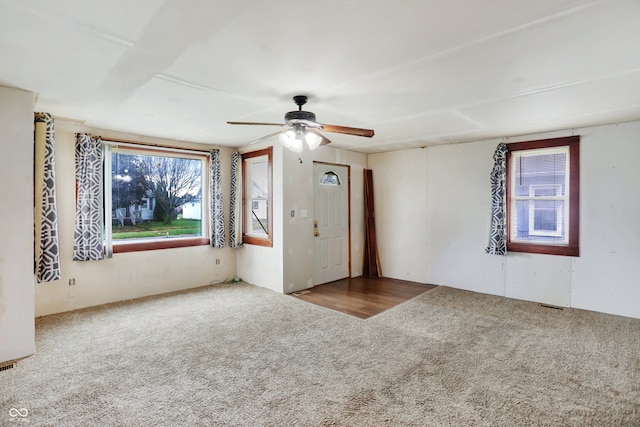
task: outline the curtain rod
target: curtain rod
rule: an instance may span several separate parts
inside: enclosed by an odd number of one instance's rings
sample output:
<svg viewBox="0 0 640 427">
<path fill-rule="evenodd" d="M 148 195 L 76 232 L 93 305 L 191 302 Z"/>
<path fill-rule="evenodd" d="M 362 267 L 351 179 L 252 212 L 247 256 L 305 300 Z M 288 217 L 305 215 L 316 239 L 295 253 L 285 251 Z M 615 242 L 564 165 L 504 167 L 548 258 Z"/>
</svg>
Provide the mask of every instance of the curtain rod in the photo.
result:
<svg viewBox="0 0 640 427">
<path fill-rule="evenodd" d="M 95 138 L 100 137 L 104 144 L 135 148 L 146 147 L 150 147 L 165 151 L 172 152 L 186 153 L 199 154 L 208 154 L 213 150 L 206 150 L 188 149 L 157 144 L 133 141 L 113 139 L 114 138 L 105 138 L 101 136 L 97 135 L 91 135 Z"/>
</svg>

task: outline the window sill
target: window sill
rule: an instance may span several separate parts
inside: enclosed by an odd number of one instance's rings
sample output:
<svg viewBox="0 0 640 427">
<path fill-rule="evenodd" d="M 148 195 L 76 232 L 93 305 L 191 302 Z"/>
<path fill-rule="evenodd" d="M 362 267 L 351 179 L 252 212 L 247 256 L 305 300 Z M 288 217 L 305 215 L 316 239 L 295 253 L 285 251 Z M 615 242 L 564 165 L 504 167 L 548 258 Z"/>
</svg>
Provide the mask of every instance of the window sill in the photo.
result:
<svg viewBox="0 0 640 427">
<path fill-rule="evenodd" d="M 507 252 L 520 252 L 540 254 L 557 255 L 579 257 L 579 247 L 575 246 L 567 246 L 551 245 L 537 244 L 523 243 L 507 242 Z"/>
<path fill-rule="evenodd" d="M 273 247 L 273 243 L 271 239 L 267 238 L 261 238 L 253 236 L 245 235 L 243 235 L 243 244 L 250 244 L 260 246 L 269 247 Z"/>
<path fill-rule="evenodd" d="M 185 247 L 209 245 L 211 239 L 203 237 L 196 238 L 173 239 L 141 241 L 130 243 L 113 243 L 113 254 L 120 253 L 133 252 L 153 250 L 166 249 Z"/>
</svg>

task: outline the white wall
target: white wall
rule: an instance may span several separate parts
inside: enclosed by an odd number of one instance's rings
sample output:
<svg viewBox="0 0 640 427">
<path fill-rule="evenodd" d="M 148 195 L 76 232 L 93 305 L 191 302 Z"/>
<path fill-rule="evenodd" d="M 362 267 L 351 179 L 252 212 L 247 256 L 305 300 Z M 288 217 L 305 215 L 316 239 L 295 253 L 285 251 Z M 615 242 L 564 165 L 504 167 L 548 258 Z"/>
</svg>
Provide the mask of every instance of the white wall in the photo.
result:
<svg viewBox="0 0 640 427">
<path fill-rule="evenodd" d="M 429 249 L 427 256 L 429 263 L 429 283 L 451 286 L 490 294 L 505 295 L 505 272 L 502 257 L 485 254 L 484 248 L 487 244 L 490 221 L 489 175 L 493 165 L 492 158 L 497 142 L 489 141 L 476 143 L 437 146 L 428 148 L 428 208 L 426 215 L 428 223 Z"/>
<path fill-rule="evenodd" d="M 219 249 L 203 246 L 114 254 L 113 258 L 99 261 L 80 262 L 72 260 L 75 206 L 74 152 L 75 132 L 89 132 L 108 138 L 145 141 L 176 146 L 178 142 L 147 138 L 142 139 L 137 136 L 81 127 L 76 124 L 55 119 L 56 155 L 56 170 L 62 279 L 54 282 L 37 284 L 35 290 L 35 315 L 39 316 L 122 300 L 203 286 L 213 282 L 236 277 L 236 253 L 230 248 Z M 221 149 L 222 184 L 225 215 L 229 215 L 230 179 L 230 149 Z M 206 149 L 211 147 L 192 144 L 182 144 L 185 148 Z M 70 278 L 75 278 L 75 286 L 69 286 Z M 216 259 L 220 259 L 220 264 L 216 265 Z M 31 223 L 30 236 L 34 227 Z"/>
<path fill-rule="evenodd" d="M 373 170 L 373 178 L 376 230 L 382 275 L 388 277 L 420 282 L 427 282 L 428 278 L 427 270 L 428 264 L 427 258 L 429 238 L 427 224 L 427 192 L 428 175 L 427 166 L 428 150 L 420 148 L 368 155 L 368 168 Z"/>
<path fill-rule="evenodd" d="M 74 132 L 90 131 L 107 137 L 136 140 L 136 136 L 82 128 L 72 123 L 56 120 L 56 165 L 62 270 L 62 280 L 35 286 L 35 315 L 42 315 L 121 300 L 200 286 L 237 275 L 249 282 L 284 294 L 313 286 L 313 161 L 351 165 L 351 276 L 361 276 L 364 234 L 363 182 L 362 169 L 373 168 L 378 243 L 384 276 L 437 284 L 493 294 L 640 318 L 640 288 L 637 284 L 640 231 L 639 174 L 635 163 L 640 154 L 640 122 L 580 129 L 574 131 L 581 136 L 581 254 L 580 258 L 513 253 L 503 257 L 484 254 L 490 222 L 489 176 L 496 140 L 367 155 L 326 147 L 298 155 L 273 144 L 273 248 L 248 245 L 238 250 L 197 247 L 120 254 L 100 262 L 71 262 L 75 197 L 73 154 Z M 16 151 L 14 145 L 0 144 L 8 153 L 2 156 L 2 172 L 23 174 L 29 168 L 26 186 L 1 186 L 6 198 L 16 197 L 31 213 L 32 99 L 26 92 L 4 89 L 0 108 L 12 107 L 0 122 L 0 137 L 14 140 L 17 127 L 15 99 L 30 101 L 26 115 L 28 148 Z M 32 285 L 32 243 L 13 227 L 2 232 L 20 241 L 4 247 L 0 257 L 13 260 L 16 248 L 29 247 L 15 265 L 28 263 L 29 281 Z M 0 333 L 10 310 L 5 301 L 19 289 L 6 286 L 16 280 L 5 276 L 18 270 L 2 268 L 0 288 Z M 229 214 L 229 175 L 231 149 L 221 149 L 225 215 Z M 516 137 L 512 141 L 570 135 L 571 131 Z M 31 286 L 20 288 L 19 300 L 28 299 Z M 33 219 L 28 216 L 30 240 L 33 232 Z M 11 217 L 15 211 L 3 211 L 3 219 Z M 69 278 L 76 278 L 76 287 L 68 286 Z M 25 220 L 24 210 L 20 208 L 19 222 Z M 148 142 L 174 142 L 144 138 Z M 291 209 L 296 211 L 295 219 L 288 216 Z M 308 217 L 299 216 L 306 209 Z"/>
<path fill-rule="evenodd" d="M 283 231 L 282 227 L 283 217 L 283 183 L 282 179 L 283 161 L 283 147 L 279 144 L 273 144 L 272 159 L 272 202 L 273 228 L 272 232 L 273 246 L 268 247 L 246 244 L 241 248 L 236 249 L 237 257 L 237 274 L 246 282 L 281 293 L 283 292 Z M 271 146 L 267 142 L 247 147 L 240 151 L 245 152 L 256 151 Z"/>
<path fill-rule="evenodd" d="M 579 131 L 582 136 L 581 145 L 581 257 L 574 259 L 572 271 L 572 306 L 592 310 L 640 318 L 640 170 L 638 166 L 640 157 L 640 122 L 589 128 Z"/>
<path fill-rule="evenodd" d="M 427 252 L 421 265 L 426 266 L 427 271 L 413 274 L 414 280 L 509 297 L 640 318 L 640 287 L 637 279 L 640 275 L 640 195 L 640 169 L 636 166 L 640 154 L 640 122 L 626 123 L 510 138 L 507 142 L 548 138 L 574 134 L 581 135 L 581 160 L 580 257 L 571 257 L 516 253 L 500 256 L 485 254 L 490 221 L 489 177 L 492 166 L 492 154 L 500 140 L 428 147 L 425 159 L 406 161 L 417 156 L 414 149 L 403 153 L 390 153 L 370 155 L 368 160 L 375 176 L 404 173 L 417 177 L 399 196 L 399 189 L 387 184 L 374 185 L 381 256 L 385 276 L 406 279 L 407 266 L 403 259 L 416 257 L 420 252 L 416 247 L 424 236 Z M 412 237 L 413 224 L 397 220 L 401 215 L 378 210 L 378 204 L 388 200 L 404 201 L 411 192 L 415 193 L 418 201 L 414 218 L 425 217 L 428 225 Z"/>
<path fill-rule="evenodd" d="M 273 247 L 267 247 L 245 244 L 237 253 L 238 276 L 249 283 L 283 293 L 309 288 L 313 286 L 314 257 L 313 218 L 314 209 L 313 194 L 313 161 L 351 165 L 351 276 L 362 276 L 362 266 L 364 231 L 363 185 L 363 170 L 366 165 L 366 154 L 325 147 L 321 147 L 311 152 L 307 150 L 301 153 L 294 153 L 282 147 L 277 141 L 273 145 Z M 258 150 L 271 145 L 267 142 L 246 147 L 240 151 L 247 152 Z M 292 219 L 290 215 L 291 210 L 296 210 L 296 216 Z M 307 210 L 307 217 L 301 217 L 302 210 Z"/>
<path fill-rule="evenodd" d="M 314 200 L 313 162 L 316 161 L 350 166 L 350 177 L 351 277 L 362 276 L 364 233 L 363 171 L 366 166 L 366 154 L 358 153 L 324 146 L 312 151 L 306 150 L 301 153 L 295 153 L 284 149 L 284 175 L 283 179 L 284 191 L 283 209 L 284 213 L 283 229 L 284 233 L 283 260 L 284 269 L 283 292 L 288 293 L 314 286 L 313 280 L 315 260 L 314 255 L 314 238 L 313 234 Z M 303 210 L 307 210 L 307 217 L 300 216 Z M 291 219 L 291 210 L 295 210 L 295 217 Z"/>
<path fill-rule="evenodd" d="M 34 292 L 33 260 L 34 256 L 33 179 L 33 93 L 0 86 L 0 198 L 1 202 L 0 207 L 0 362 L 23 358 L 35 352 L 34 308 L 33 304 Z"/>
</svg>

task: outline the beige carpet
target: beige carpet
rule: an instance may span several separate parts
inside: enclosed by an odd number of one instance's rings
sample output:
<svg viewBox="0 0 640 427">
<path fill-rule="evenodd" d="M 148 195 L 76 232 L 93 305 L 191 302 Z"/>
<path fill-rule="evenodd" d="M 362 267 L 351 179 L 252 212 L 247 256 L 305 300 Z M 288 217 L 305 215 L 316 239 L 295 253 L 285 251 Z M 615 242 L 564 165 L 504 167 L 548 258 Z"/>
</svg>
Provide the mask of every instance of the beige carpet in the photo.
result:
<svg viewBox="0 0 640 427">
<path fill-rule="evenodd" d="M 581 311 L 544 308 L 536 304 L 439 287 L 366 321 L 246 284 L 212 287 L 36 319 L 37 355 L 19 363 L 17 368 L 0 372 L 0 425 L 5 426 L 112 426 L 440 426 L 525 426 L 640 426 L 640 320 Z M 10 409 L 28 409 L 25 418 Z"/>
</svg>

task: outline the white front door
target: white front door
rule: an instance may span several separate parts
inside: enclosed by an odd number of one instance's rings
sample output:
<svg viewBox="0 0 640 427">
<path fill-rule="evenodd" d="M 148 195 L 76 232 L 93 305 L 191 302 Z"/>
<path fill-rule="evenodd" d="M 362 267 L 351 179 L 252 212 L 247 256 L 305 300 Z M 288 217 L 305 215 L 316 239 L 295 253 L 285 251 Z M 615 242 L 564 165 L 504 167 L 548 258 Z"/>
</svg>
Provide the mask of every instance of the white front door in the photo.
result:
<svg viewBox="0 0 640 427">
<path fill-rule="evenodd" d="M 314 285 L 321 284 L 349 277 L 350 273 L 349 232 L 349 166 L 319 163 L 314 163 L 314 233 L 315 237 L 314 254 L 315 260 Z"/>
</svg>

